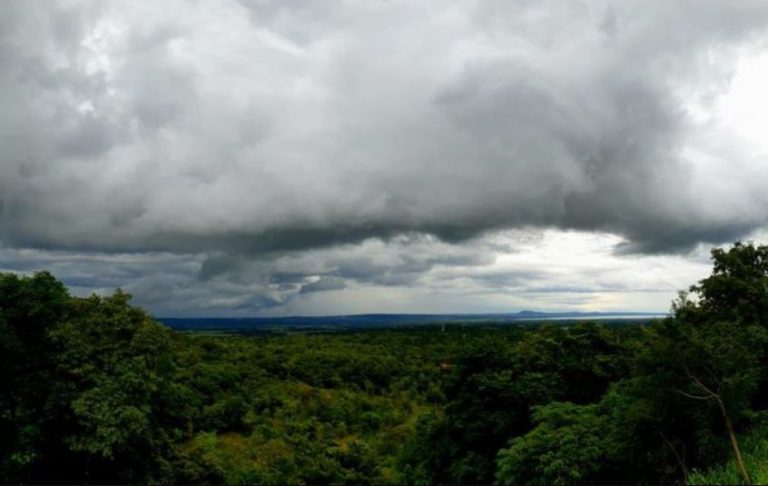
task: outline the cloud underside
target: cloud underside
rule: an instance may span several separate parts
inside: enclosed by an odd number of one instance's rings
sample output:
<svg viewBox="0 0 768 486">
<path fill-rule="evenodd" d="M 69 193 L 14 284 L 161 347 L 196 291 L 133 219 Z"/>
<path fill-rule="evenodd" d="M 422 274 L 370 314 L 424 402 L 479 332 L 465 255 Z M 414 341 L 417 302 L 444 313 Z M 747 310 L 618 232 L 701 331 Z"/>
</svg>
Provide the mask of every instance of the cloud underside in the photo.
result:
<svg viewBox="0 0 768 486">
<path fill-rule="evenodd" d="M 258 314 L 336 314 L 382 312 L 500 312 L 523 309 L 562 310 L 624 310 L 665 311 L 673 294 L 704 275 L 709 267 L 705 253 L 698 253 L 693 260 L 670 256 L 638 256 L 629 258 L 606 252 L 619 240 L 615 237 L 588 233 L 519 231 L 502 233 L 461 245 L 447 244 L 428 237 L 397 238 L 387 243 L 377 240 L 304 252 L 292 252 L 268 259 L 227 255 L 180 255 L 169 253 L 81 253 L 40 250 L 0 250 L 0 271 L 24 271 L 47 268 L 62 279 L 76 295 L 108 292 L 120 286 L 135 296 L 137 302 L 158 315 L 221 316 L 244 316 Z"/>
<path fill-rule="evenodd" d="M 691 251 L 697 244 L 729 242 L 766 226 L 765 166 L 761 154 L 732 144 L 715 119 L 701 120 L 728 86 L 738 54 L 764 45 L 768 6 L 760 0 L 518 2 L 486 1 L 447 7 L 441 2 L 291 2 L 171 0 L 159 3 L 61 1 L 49 5 L 12 0 L 0 3 L 0 244 L 5 247 L 77 253 L 186 255 L 196 265 L 198 282 L 259 280 L 302 295 L 343 290 L 349 281 L 408 284 L 436 266 L 453 251 L 481 266 L 497 258 L 486 242 L 504 231 L 573 230 L 617 235 L 612 251 L 627 254 L 665 254 Z M 315 271 L 300 269 L 293 282 L 274 262 L 321 254 L 327 260 Z M 398 256 L 386 262 L 369 253 L 347 263 L 330 260 L 351 248 Z M 405 241 L 419 241 L 420 263 L 403 261 Z M 260 305 L 281 304 L 272 287 Z"/>
</svg>

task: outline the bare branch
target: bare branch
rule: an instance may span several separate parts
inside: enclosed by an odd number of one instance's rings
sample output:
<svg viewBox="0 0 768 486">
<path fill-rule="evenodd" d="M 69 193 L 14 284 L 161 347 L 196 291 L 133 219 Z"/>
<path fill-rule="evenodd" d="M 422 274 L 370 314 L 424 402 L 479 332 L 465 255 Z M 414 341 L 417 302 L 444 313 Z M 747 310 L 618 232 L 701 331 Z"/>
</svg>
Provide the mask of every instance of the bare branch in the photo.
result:
<svg viewBox="0 0 768 486">
<path fill-rule="evenodd" d="M 666 445 L 674 455 L 683 473 L 685 479 L 687 482 L 688 473 L 688 469 L 683 459 L 677 451 L 676 447 L 672 444 L 663 432 L 659 429 L 659 434 Z"/>
<path fill-rule="evenodd" d="M 693 382 L 697 387 L 712 398 L 716 397 L 718 395 L 700 381 L 701 380 L 691 373 L 687 366 L 684 363 L 683 367 L 687 375 Z"/>
<path fill-rule="evenodd" d="M 702 400 L 711 400 L 715 398 L 715 396 L 710 394 L 710 395 L 703 396 L 695 395 L 688 393 L 678 389 L 674 389 L 672 390 L 688 398 Z"/>
</svg>

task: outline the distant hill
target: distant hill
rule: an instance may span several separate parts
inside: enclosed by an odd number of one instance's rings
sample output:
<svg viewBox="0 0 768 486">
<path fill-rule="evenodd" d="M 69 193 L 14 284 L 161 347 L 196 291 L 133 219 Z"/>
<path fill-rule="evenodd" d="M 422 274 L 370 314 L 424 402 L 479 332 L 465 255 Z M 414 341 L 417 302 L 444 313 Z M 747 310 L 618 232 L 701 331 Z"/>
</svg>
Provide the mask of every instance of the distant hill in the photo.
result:
<svg viewBox="0 0 768 486">
<path fill-rule="evenodd" d="M 161 317 L 157 319 L 174 329 L 185 331 L 227 331 L 250 332 L 268 332 L 280 329 L 288 330 L 293 329 L 344 329 L 394 327 L 411 325 L 475 323 L 500 324 L 520 322 L 551 321 L 609 320 L 626 320 L 649 319 L 664 317 L 662 313 L 617 312 L 541 312 L 525 310 L 515 313 L 461 314 L 368 314 L 325 316 L 245 317 L 247 318 L 225 318 L 213 317 L 197 318 L 175 317 Z"/>
</svg>

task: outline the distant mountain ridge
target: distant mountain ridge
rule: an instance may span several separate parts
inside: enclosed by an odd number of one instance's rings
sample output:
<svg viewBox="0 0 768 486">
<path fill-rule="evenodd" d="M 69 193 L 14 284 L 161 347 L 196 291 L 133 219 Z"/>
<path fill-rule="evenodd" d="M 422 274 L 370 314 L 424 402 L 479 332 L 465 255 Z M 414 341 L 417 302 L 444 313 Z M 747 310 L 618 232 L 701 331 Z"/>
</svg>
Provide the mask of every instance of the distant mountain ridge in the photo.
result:
<svg viewBox="0 0 768 486">
<path fill-rule="evenodd" d="M 635 312 L 544 312 L 526 310 L 514 313 L 450 314 L 394 314 L 380 313 L 326 316 L 241 317 L 228 318 L 222 317 L 204 317 L 198 318 L 176 317 L 161 317 L 157 319 L 175 330 L 220 330 L 255 331 L 282 328 L 288 329 L 325 328 L 329 327 L 346 329 L 446 323 L 491 323 L 498 324 L 530 321 L 608 319 L 624 320 L 637 319 L 648 319 L 664 317 L 665 313 Z"/>
</svg>

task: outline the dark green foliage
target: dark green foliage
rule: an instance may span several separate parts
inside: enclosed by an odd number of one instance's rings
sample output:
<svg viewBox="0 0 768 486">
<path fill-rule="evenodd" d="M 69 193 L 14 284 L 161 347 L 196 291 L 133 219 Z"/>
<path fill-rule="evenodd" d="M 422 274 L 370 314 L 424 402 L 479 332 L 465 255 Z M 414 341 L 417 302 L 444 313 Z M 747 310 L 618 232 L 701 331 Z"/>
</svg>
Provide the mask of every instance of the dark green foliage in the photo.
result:
<svg viewBox="0 0 768 486">
<path fill-rule="evenodd" d="M 742 443 L 744 458 L 752 484 L 768 484 L 768 427 L 763 424 L 756 427 L 743 437 Z M 731 460 L 726 463 L 710 467 L 706 470 L 692 470 L 688 480 L 688 484 L 697 485 L 730 484 L 739 484 L 743 481 L 735 461 Z"/>
<path fill-rule="evenodd" d="M 588 324 L 484 329 L 470 326 L 324 334 L 241 336 L 180 334 L 157 324 L 122 292 L 106 297 L 74 298 L 48 273 L 26 277 L 0 273 L 0 482 L 36 483 L 415 484 L 497 483 L 502 484 L 667 483 L 684 481 L 692 470 L 694 480 L 740 481 L 745 477 L 762 478 L 768 379 L 768 248 L 737 244 L 730 249 L 713 251 L 714 272 L 674 303 L 672 316 L 643 327 Z M 738 455 L 740 439 L 750 426 L 755 429 Z M 702 469 L 723 463 L 707 474 Z"/>
<path fill-rule="evenodd" d="M 617 382 L 595 407 L 570 409 L 571 417 L 546 412 L 567 410 L 558 404 L 537 411 L 538 426 L 523 437 L 513 439 L 498 459 L 497 480 L 502 483 L 531 484 L 562 481 L 613 482 L 670 482 L 684 480 L 690 469 L 710 466 L 730 457 L 739 457 L 738 435 L 762 412 L 761 399 L 765 383 L 768 336 L 765 317 L 768 283 L 768 248 L 737 244 L 732 249 L 713 251 L 714 269 L 712 275 L 691 288 L 694 300 L 683 294 L 673 305 L 673 316 L 656 322 L 635 339 L 631 371 L 625 378 Z M 568 446 L 570 436 L 579 436 L 576 443 L 589 444 L 584 450 L 604 455 L 600 461 L 590 459 L 590 453 L 578 454 Z M 566 466 L 558 469 L 540 462 L 543 456 Z M 605 431 L 598 436 L 590 432 L 590 422 Z M 547 437 L 554 440 L 557 435 L 562 440 L 547 444 Z"/>
<path fill-rule="evenodd" d="M 560 485 L 589 483 L 601 477 L 604 479 L 616 452 L 616 445 L 613 440 L 610 417 L 597 404 L 579 405 L 568 402 L 554 402 L 548 405 L 534 408 L 533 418 L 537 425 L 526 435 L 513 439 L 508 448 L 500 450 L 497 461 L 498 469 L 496 474 L 499 484 L 510 485 L 523 484 Z"/>
<path fill-rule="evenodd" d="M 159 452 L 166 452 L 164 421 L 168 412 L 164 407 L 164 394 L 172 379 L 171 332 L 156 323 L 140 309 L 128 305 L 129 296 L 119 291 L 106 299 L 96 296 L 72 302 L 72 318 L 66 320 L 50 332 L 60 386 L 58 392 L 70 408 L 71 430 L 61 438 L 71 451 L 85 457 L 84 477 L 98 481 L 117 479 L 134 482 L 162 476 Z"/>
<path fill-rule="evenodd" d="M 54 366 L 49 353 L 50 345 L 47 333 L 61 322 L 68 313 L 69 297 L 65 287 L 48 273 L 42 272 L 28 277 L 20 277 L 10 274 L 0 274 L 0 456 L 0 478 L 29 478 L 32 474 L 32 465 L 40 459 L 48 445 L 49 438 L 45 434 L 55 419 L 55 412 L 48 407 Z"/>
<path fill-rule="evenodd" d="M 727 250 L 714 248 L 712 255 L 714 266 L 711 276 L 691 287 L 691 291 L 700 296 L 700 304 L 686 310 L 698 310 L 702 319 L 756 324 L 768 327 L 768 246 L 756 246 L 749 244 L 736 243 L 733 247 Z"/>
<path fill-rule="evenodd" d="M 467 345 L 455 359 L 455 363 L 446 385 L 447 402 L 443 421 L 433 421 L 423 437 L 414 437 L 414 441 L 424 441 L 422 450 L 430 449 L 423 459 L 432 465 L 420 464 L 418 454 L 408 460 L 409 470 L 425 475 L 425 483 L 488 483 L 493 481 L 497 451 L 511 438 L 528 432 L 533 426 L 531 408 L 558 400 L 586 403 L 599 399 L 610 383 L 626 375 L 628 367 L 628 352 L 619 342 L 618 333 L 594 324 L 581 324 L 567 328 L 545 325 L 534 332 L 507 335 L 507 341 L 495 335 Z"/>
</svg>

